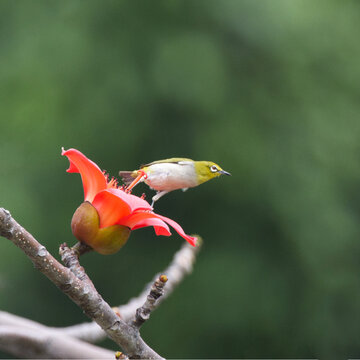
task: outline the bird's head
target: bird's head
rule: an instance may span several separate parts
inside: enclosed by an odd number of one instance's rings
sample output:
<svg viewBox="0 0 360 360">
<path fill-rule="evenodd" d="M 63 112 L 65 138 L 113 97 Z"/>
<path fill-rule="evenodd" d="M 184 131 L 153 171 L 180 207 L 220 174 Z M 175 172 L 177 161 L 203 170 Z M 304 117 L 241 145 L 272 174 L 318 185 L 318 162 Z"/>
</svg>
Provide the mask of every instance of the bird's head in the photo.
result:
<svg viewBox="0 0 360 360">
<path fill-rule="evenodd" d="M 222 169 L 220 166 L 213 162 L 209 161 L 195 161 L 195 168 L 199 183 L 200 184 L 207 181 L 212 179 L 221 175 L 226 175 L 230 176 L 231 174 L 228 172 Z"/>
</svg>

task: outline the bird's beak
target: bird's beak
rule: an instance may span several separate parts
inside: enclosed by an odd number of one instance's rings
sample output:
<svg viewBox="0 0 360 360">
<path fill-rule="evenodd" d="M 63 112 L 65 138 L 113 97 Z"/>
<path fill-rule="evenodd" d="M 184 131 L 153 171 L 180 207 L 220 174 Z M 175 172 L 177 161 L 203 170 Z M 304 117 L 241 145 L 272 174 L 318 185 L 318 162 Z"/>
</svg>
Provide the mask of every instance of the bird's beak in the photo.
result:
<svg viewBox="0 0 360 360">
<path fill-rule="evenodd" d="M 231 173 L 230 173 L 226 171 L 222 170 L 218 172 L 221 174 L 231 176 Z"/>
</svg>

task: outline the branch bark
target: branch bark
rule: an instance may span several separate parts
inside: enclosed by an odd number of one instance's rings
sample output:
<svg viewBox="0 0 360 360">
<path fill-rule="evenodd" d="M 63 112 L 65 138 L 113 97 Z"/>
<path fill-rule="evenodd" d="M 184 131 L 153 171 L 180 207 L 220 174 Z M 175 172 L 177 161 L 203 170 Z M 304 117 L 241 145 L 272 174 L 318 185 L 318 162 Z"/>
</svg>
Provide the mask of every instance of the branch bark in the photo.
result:
<svg viewBox="0 0 360 360">
<path fill-rule="evenodd" d="M 59 252 L 62 261 L 65 265 L 78 279 L 82 281 L 83 284 L 90 287 L 95 291 L 97 291 L 93 283 L 89 277 L 86 273 L 84 268 L 80 265 L 79 261 L 79 257 L 82 253 L 76 249 L 82 248 L 81 243 L 77 243 L 73 248 L 69 248 L 66 243 L 60 244 Z M 87 251 L 90 251 L 88 246 L 84 245 L 83 249 L 87 249 Z"/>
<path fill-rule="evenodd" d="M 137 329 L 119 318 L 110 306 L 106 303 L 95 289 L 82 281 L 74 275 L 72 271 L 62 265 L 28 232 L 15 221 L 7 210 L 0 208 L 0 235 L 10 240 L 24 252 L 38 269 L 46 276 L 73 301 L 83 310 L 85 314 L 96 322 L 106 333 L 109 337 L 119 345 L 130 358 L 144 358 L 153 359 L 161 357 L 143 341 Z"/>
<path fill-rule="evenodd" d="M 153 284 L 147 297 L 143 305 L 137 309 L 134 319 L 131 321 L 136 328 L 140 329 L 144 322 L 148 320 L 152 311 L 156 308 L 158 299 L 164 294 L 164 287 L 168 279 L 165 275 L 161 275 Z"/>
<path fill-rule="evenodd" d="M 38 330 L 35 333 L 32 329 L 21 328 L 14 326 L 0 326 L 0 347 L 3 351 L 21 358 L 29 358 L 38 359 L 42 358 L 47 359 L 53 358 L 68 359 L 114 359 L 114 352 L 110 351 L 82 341 L 65 336 L 61 338 L 61 334 Z"/>
<path fill-rule="evenodd" d="M 0 311 L 0 349 L 15 356 L 22 358 L 45 358 L 102 359 L 114 359 L 114 354 L 113 352 L 68 336 L 56 330 L 50 328 L 41 324 L 6 312 Z"/>
</svg>

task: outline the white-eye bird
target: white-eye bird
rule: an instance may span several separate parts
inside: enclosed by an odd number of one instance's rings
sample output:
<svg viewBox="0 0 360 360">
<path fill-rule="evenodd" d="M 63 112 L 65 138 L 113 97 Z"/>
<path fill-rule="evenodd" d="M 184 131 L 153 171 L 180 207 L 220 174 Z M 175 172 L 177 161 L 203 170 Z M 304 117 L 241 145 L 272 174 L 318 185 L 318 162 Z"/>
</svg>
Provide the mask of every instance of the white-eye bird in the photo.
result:
<svg viewBox="0 0 360 360">
<path fill-rule="evenodd" d="M 164 195 L 173 190 L 181 189 L 184 191 L 191 187 L 197 186 L 205 182 L 221 175 L 232 175 L 228 172 L 223 170 L 220 166 L 213 162 L 209 161 L 196 161 L 185 158 L 170 158 L 163 160 L 155 161 L 151 163 L 141 166 L 139 170 L 131 171 L 120 171 L 119 174 L 122 178 L 124 183 L 132 188 L 138 183 L 143 181 L 151 188 L 157 191 L 157 194 L 151 199 L 153 200 L 152 205 Z"/>
</svg>

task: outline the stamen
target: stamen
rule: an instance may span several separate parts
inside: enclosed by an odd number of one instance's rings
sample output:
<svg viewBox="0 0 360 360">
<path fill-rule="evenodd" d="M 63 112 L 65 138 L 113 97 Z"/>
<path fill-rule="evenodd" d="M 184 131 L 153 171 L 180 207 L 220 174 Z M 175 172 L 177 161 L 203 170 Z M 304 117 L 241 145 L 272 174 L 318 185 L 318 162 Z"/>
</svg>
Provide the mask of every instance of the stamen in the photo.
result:
<svg viewBox="0 0 360 360">
<path fill-rule="evenodd" d="M 118 185 L 118 180 L 116 178 L 112 177 L 110 181 L 108 182 L 107 187 L 108 189 L 112 188 L 117 189 Z"/>
</svg>

